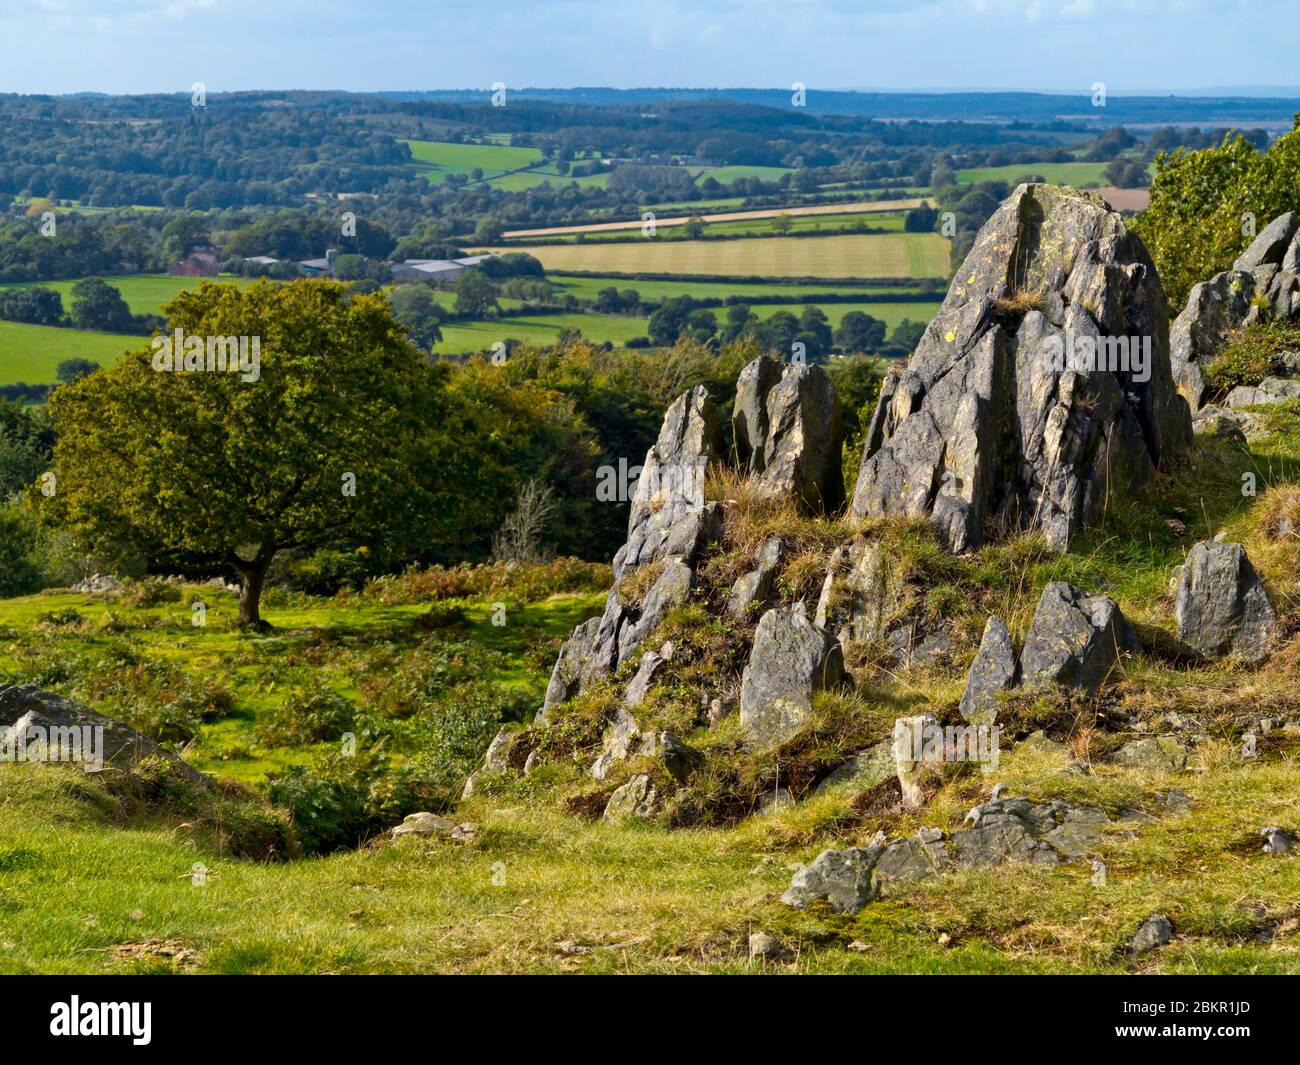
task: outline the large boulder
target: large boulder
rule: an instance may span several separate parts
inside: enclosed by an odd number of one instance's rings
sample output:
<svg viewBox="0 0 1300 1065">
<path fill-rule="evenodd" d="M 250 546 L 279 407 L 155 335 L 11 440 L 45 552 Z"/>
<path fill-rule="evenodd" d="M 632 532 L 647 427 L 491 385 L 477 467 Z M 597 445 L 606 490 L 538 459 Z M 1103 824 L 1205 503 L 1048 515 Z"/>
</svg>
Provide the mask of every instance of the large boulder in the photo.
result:
<svg viewBox="0 0 1300 1065">
<path fill-rule="evenodd" d="M 1201 655 L 1213 658 L 1235 655 L 1247 661 L 1256 661 L 1266 654 L 1277 625 L 1277 614 L 1242 545 L 1238 543 L 1203 541 L 1193 547 L 1181 569 L 1175 607 L 1175 613 L 1180 639 Z"/>
<path fill-rule="evenodd" d="M 1049 683 L 1094 693 L 1107 678 L 1123 654 L 1135 645 L 1135 634 L 1116 603 L 1105 595 L 1089 596 L 1065 582 L 1051 582 L 1042 591 L 1021 656 L 1020 665 L 1023 684 L 1029 688 Z"/>
<path fill-rule="evenodd" d="M 793 608 L 776 607 L 765 613 L 758 624 L 748 664 L 743 672 L 740 699 L 740 722 L 752 742 L 761 747 L 780 743 L 797 731 L 811 716 L 812 696 L 816 691 L 837 686 L 844 680 L 842 649 L 837 641 L 807 618 L 805 605 L 801 602 Z"/>
<path fill-rule="evenodd" d="M 959 705 L 959 711 L 964 719 L 973 724 L 991 726 L 995 720 L 998 694 L 1014 687 L 1017 678 L 1018 666 L 1011 636 L 1004 622 L 996 616 L 990 616 L 987 621 L 978 650 L 968 672 L 966 687 Z"/>
<path fill-rule="evenodd" d="M 1192 441 L 1188 405 L 1175 393 L 1170 367 L 1165 299 L 1154 265 L 1140 240 L 1126 230 L 1120 216 L 1094 195 L 1038 184 L 1020 185 L 981 229 L 939 312 L 906 367 L 887 376 L 870 426 L 852 507 L 856 516 L 931 517 L 953 551 L 972 548 L 987 540 L 990 530 L 1037 529 L 1058 549 L 1064 549 L 1077 530 L 1100 517 L 1110 493 L 1131 491 L 1151 483 L 1158 469 Z"/>
<path fill-rule="evenodd" d="M 737 457 L 742 469 L 755 478 L 755 487 L 761 498 L 797 500 L 805 511 L 812 513 L 834 513 L 844 505 L 844 491 L 841 458 L 843 443 L 840 404 L 826 370 L 814 365 L 783 365 L 764 355 L 745 366 L 738 380 L 732 420 Z"/>
<path fill-rule="evenodd" d="M 0 685 L 0 754 L 6 760 L 52 761 L 79 765 L 87 771 L 100 771 L 107 765 L 126 769 L 147 758 L 164 759 L 182 778 L 205 789 L 212 782 L 179 757 L 130 727 L 82 705 L 32 685 Z"/>
</svg>

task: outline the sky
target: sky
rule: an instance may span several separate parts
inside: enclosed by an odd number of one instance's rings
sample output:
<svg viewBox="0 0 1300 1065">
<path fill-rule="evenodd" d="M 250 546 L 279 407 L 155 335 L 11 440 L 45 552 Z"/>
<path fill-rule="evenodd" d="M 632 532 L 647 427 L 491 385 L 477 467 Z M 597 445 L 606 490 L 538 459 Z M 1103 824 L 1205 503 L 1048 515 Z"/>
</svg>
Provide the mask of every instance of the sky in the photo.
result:
<svg viewBox="0 0 1300 1065">
<path fill-rule="evenodd" d="M 358 91 L 507 87 L 786 87 L 800 81 L 812 89 L 992 89 L 1084 93 L 1098 80 L 1113 94 L 1187 92 L 1207 87 L 1295 87 L 1300 81 L 1300 24 L 1294 0 L 641 0 L 0 0 L 0 91 L 26 93 L 111 92 L 186 92 L 199 81 L 211 92 L 256 89 L 340 89 Z"/>
</svg>

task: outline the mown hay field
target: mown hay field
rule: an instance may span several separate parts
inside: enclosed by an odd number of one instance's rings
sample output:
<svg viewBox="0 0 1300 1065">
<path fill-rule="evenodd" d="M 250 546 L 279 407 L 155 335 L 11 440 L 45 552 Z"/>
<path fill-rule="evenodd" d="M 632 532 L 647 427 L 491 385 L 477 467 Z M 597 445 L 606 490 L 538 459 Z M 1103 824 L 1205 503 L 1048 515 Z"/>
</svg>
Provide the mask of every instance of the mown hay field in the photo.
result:
<svg viewBox="0 0 1300 1065">
<path fill-rule="evenodd" d="M 764 277 L 876 278 L 881 277 L 943 277 L 949 270 L 949 242 L 936 233 L 890 233 L 797 238 L 781 237 L 712 241 L 669 241 L 641 240 L 622 243 L 530 246 L 527 250 L 549 271 L 578 271 L 633 274 L 638 273 Z M 510 252 L 516 248 L 491 248 L 479 251 Z"/>
</svg>

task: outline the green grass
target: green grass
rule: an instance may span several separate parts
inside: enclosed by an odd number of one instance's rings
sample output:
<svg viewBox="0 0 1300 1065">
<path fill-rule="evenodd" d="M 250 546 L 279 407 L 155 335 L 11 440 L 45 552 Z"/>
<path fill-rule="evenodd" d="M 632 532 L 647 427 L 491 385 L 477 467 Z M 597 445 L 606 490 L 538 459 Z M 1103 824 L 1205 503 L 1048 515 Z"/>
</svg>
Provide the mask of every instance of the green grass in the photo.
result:
<svg viewBox="0 0 1300 1065">
<path fill-rule="evenodd" d="M 527 252 L 540 260 L 547 271 L 577 270 L 610 273 L 643 273 L 775 277 L 909 277 L 918 278 L 947 276 L 949 242 L 934 232 L 887 234 L 838 235 L 815 238 L 787 238 L 775 237 L 722 241 L 636 241 L 609 243 L 530 245 Z M 505 252 L 518 249 L 500 248 L 483 250 Z"/>
</svg>

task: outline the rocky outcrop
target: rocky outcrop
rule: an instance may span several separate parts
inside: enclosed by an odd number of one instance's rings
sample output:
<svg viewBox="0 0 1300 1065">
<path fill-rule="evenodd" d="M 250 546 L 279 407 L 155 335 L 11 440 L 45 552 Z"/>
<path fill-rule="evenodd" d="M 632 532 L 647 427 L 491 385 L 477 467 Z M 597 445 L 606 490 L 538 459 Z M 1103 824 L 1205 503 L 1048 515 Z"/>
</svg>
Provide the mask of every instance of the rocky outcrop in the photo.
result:
<svg viewBox="0 0 1300 1065">
<path fill-rule="evenodd" d="M 32 685 L 0 685 L 0 750 L 6 760 L 50 761 L 77 765 L 88 771 L 98 771 L 106 767 L 129 768 L 147 758 L 163 759 L 188 783 L 207 788 L 213 782 L 179 757 L 130 727 L 82 705 Z"/>
<path fill-rule="evenodd" d="M 900 886 L 961 868 L 994 866 L 1005 861 L 1030 861 L 1051 865 L 1084 857 L 1095 845 L 1110 820 L 1098 807 L 1072 805 L 1060 799 L 1038 804 L 1024 798 L 993 799 L 973 809 L 966 819 L 972 825 L 947 834 L 937 828 L 922 829 L 917 836 L 840 851 L 825 850 L 808 866 L 797 872 L 781 901 L 799 910 L 824 899 L 836 913 L 855 913 L 874 900 L 896 893 Z"/>
<path fill-rule="evenodd" d="M 1065 582 L 1051 582 L 1045 587 L 1038 603 L 1020 659 L 1022 683 L 1027 687 L 1051 684 L 1093 692 L 1104 683 L 1124 653 L 1134 648 L 1135 634 L 1116 603 L 1107 596 L 1089 596 Z"/>
<path fill-rule="evenodd" d="M 987 620 L 978 650 L 967 675 L 967 682 L 959 707 L 962 717 L 970 723 L 980 725 L 993 725 L 996 716 L 997 696 L 1015 686 L 1018 673 L 1018 665 L 1010 633 L 1000 618 L 991 615 Z"/>
<path fill-rule="evenodd" d="M 1240 543 L 1204 541 L 1193 546 L 1181 568 L 1175 607 L 1175 615 L 1180 639 L 1199 654 L 1212 659 L 1234 654 L 1247 661 L 1256 661 L 1266 655 L 1277 625 L 1277 613 Z"/>
<path fill-rule="evenodd" d="M 788 738 L 811 716 L 813 695 L 816 691 L 838 686 L 844 679 L 842 651 L 839 642 L 808 620 L 803 602 L 792 608 L 777 607 L 765 613 L 758 624 L 749 661 L 743 673 L 740 697 L 740 722 L 752 743 L 763 746 L 779 743 Z"/>
<path fill-rule="evenodd" d="M 1142 243 L 1098 197 L 1068 189 L 1032 184 L 1019 186 L 982 229 L 938 313 L 906 367 L 887 376 L 868 435 L 852 507 L 856 516 L 931 517 L 950 548 L 959 552 L 983 543 L 991 530 L 1036 529 L 1059 549 L 1101 514 L 1109 493 L 1133 491 L 1151 482 L 1158 468 L 1185 448 L 1191 440 L 1189 409 L 1175 392 L 1170 368 L 1165 300 L 1156 271 Z"/>
<path fill-rule="evenodd" d="M 1171 367 L 1177 387 L 1194 411 L 1203 406 L 1210 394 L 1204 375 L 1209 361 L 1219 352 L 1231 331 L 1254 322 L 1300 317 L 1300 216 L 1289 211 L 1271 221 L 1229 269 L 1191 287 L 1187 303 L 1170 327 Z M 1279 402 L 1267 390 L 1252 401 L 1260 403 Z M 1246 393 L 1241 393 L 1235 406 L 1245 405 Z"/>
<path fill-rule="evenodd" d="M 1129 768 L 1170 772 L 1179 772 L 1186 768 L 1188 757 L 1187 750 L 1180 741 L 1171 736 L 1149 736 L 1130 742 L 1119 749 L 1109 760 L 1113 764 Z"/>
</svg>

